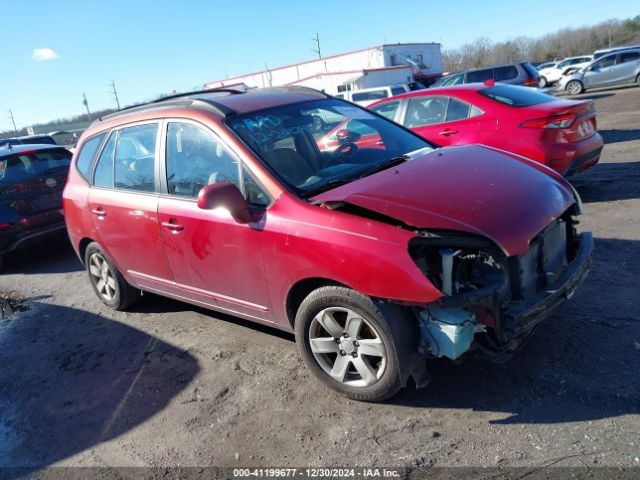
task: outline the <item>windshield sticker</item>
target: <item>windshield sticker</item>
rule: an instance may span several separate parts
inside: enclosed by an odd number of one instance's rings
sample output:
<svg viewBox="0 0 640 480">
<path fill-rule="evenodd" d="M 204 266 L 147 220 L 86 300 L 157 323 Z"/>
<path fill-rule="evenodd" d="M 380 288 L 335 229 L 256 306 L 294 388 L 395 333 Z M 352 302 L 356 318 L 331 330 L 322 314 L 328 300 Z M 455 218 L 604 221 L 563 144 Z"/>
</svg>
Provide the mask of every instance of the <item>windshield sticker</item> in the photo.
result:
<svg viewBox="0 0 640 480">
<path fill-rule="evenodd" d="M 275 142 L 279 140 L 290 138 L 297 134 L 305 131 L 305 127 L 297 126 L 292 127 L 278 130 L 272 130 L 264 132 L 260 132 L 258 131 L 250 133 L 250 136 L 253 141 L 259 144 L 267 144 Z"/>
<path fill-rule="evenodd" d="M 356 107 L 346 106 L 335 106 L 334 109 L 349 119 L 364 120 L 376 119 L 377 117 L 366 111 Z"/>
<path fill-rule="evenodd" d="M 282 120 L 278 117 L 271 115 L 261 115 L 253 117 L 245 118 L 243 121 L 244 126 L 251 132 L 256 132 L 261 131 L 265 129 L 271 129 L 276 128 L 282 125 Z"/>
</svg>

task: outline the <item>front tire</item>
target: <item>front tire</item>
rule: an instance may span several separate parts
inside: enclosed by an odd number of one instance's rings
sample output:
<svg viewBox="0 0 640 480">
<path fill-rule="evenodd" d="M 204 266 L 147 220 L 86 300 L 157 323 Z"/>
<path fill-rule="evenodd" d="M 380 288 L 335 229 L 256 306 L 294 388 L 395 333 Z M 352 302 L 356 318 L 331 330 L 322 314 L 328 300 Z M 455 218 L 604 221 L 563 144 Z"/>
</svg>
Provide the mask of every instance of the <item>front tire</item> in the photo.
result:
<svg viewBox="0 0 640 480">
<path fill-rule="evenodd" d="M 548 82 L 545 76 L 540 76 L 538 87 L 539 85 L 539 88 L 545 88 L 548 86 Z"/>
<path fill-rule="evenodd" d="M 576 80 L 571 80 L 573 81 L 568 82 L 566 86 L 566 90 L 569 94 L 574 95 L 576 95 L 580 94 L 584 91 L 584 87 L 582 83 L 580 81 Z"/>
<path fill-rule="evenodd" d="M 87 246 L 85 253 L 85 264 L 90 281 L 95 293 L 102 302 L 109 307 L 115 310 L 123 310 L 127 308 L 137 301 L 140 295 L 140 291 L 129 285 L 110 259 L 107 255 L 97 243 L 93 242 Z"/>
<path fill-rule="evenodd" d="M 302 358 L 310 369 L 324 384 L 350 398 L 362 401 L 382 401 L 396 394 L 401 389 L 401 383 L 396 346 L 386 321 L 382 314 L 370 298 L 346 287 L 326 286 L 313 291 L 301 304 L 296 315 L 295 326 L 296 341 Z"/>
</svg>

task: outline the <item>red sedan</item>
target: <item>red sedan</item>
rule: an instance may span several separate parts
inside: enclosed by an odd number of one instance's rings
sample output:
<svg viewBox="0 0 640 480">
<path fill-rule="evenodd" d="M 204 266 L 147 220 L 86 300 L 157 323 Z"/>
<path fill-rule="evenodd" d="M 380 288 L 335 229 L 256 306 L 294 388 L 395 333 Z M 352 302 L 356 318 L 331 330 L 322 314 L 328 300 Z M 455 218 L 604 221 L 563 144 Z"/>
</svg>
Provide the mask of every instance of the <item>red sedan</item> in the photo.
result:
<svg viewBox="0 0 640 480">
<path fill-rule="evenodd" d="M 499 84 L 477 84 L 417 91 L 382 100 L 371 105 L 370 109 L 409 128 L 423 137 L 442 146 L 469 144 L 482 144 L 509 151 L 540 162 L 567 176 L 583 171 L 597 163 L 603 146 L 602 137 L 597 133 L 596 114 L 592 100 L 578 100 L 560 99 L 528 88 Z"/>
</svg>

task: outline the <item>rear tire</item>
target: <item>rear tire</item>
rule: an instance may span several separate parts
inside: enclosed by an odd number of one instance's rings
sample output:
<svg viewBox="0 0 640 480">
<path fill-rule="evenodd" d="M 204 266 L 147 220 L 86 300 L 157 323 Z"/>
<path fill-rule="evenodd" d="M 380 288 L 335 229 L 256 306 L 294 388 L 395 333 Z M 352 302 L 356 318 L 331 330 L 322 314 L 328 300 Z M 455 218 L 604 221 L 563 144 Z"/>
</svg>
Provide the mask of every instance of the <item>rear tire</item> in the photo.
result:
<svg viewBox="0 0 640 480">
<path fill-rule="evenodd" d="M 567 83 L 566 87 L 566 91 L 570 94 L 572 95 L 576 95 L 580 94 L 584 92 L 584 87 L 582 83 L 580 81 L 576 80 L 572 80 Z"/>
<path fill-rule="evenodd" d="M 390 398 L 401 389 L 401 382 L 397 350 L 385 318 L 370 298 L 346 287 L 326 286 L 317 289 L 304 299 L 297 312 L 295 323 L 296 340 L 301 356 L 314 375 L 327 386 L 354 400 L 377 402 Z"/>
<path fill-rule="evenodd" d="M 85 253 L 85 264 L 90 281 L 95 293 L 102 302 L 109 307 L 115 310 L 123 310 L 127 308 L 137 301 L 140 295 L 140 291 L 129 285 L 108 256 L 97 243 L 93 242 L 87 246 Z"/>
<path fill-rule="evenodd" d="M 548 86 L 548 82 L 545 76 L 540 76 L 538 87 L 539 85 L 539 88 L 545 88 Z"/>
</svg>

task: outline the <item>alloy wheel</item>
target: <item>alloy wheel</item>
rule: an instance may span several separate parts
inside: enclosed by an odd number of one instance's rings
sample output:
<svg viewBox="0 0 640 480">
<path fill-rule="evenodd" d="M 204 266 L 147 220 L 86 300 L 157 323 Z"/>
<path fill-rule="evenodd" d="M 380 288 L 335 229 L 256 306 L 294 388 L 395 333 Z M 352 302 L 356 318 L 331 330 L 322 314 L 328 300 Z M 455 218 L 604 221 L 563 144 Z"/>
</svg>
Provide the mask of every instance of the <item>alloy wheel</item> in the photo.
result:
<svg viewBox="0 0 640 480">
<path fill-rule="evenodd" d="M 308 331 L 310 348 L 316 361 L 323 370 L 335 380 L 347 386 L 356 387 L 367 387 L 376 383 L 384 373 L 387 362 L 387 352 L 381 337 L 372 324 L 362 315 L 350 309 L 342 307 L 330 307 L 322 310 L 314 318 Z"/>
<path fill-rule="evenodd" d="M 567 89 L 570 94 L 575 95 L 580 94 L 582 90 L 581 84 L 577 81 L 572 81 L 567 85 Z"/>
<path fill-rule="evenodd" d="M 111 301 L 115 298 L 116 288 L 116 284 L 113 272 L 104 256 L 99 253 L 94 253 L 90 256 L 89 263 L 89 270 L 91 278 L 95 286 L 97 291 L 102 298 L 107 301 Z"/>
</svg>

